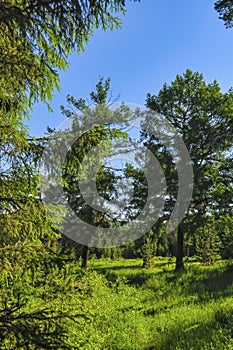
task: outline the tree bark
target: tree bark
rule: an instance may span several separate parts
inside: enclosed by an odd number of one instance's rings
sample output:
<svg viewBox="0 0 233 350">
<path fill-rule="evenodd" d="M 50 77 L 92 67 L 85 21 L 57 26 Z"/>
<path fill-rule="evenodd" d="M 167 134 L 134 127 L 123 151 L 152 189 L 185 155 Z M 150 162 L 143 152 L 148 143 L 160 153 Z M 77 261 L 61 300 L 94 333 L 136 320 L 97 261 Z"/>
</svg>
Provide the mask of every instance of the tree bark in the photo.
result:
<svg viewBox="0 0 233 350">
<path fill-rule="evenodd" d="M 176 261 L 176 265 L 175 272 L 182 272 L 184 269 L 183 258 L 184 240 L 184 234 L 180 224 L 178 227 L 177 236 L 177 248 Z"/>
<path fill-rule="evenodd" d="M 84 245 L 83 244 L 81 255 L 81 266 L 82 268 L 86 268 L 87 267 L 88 257 L 88 246 Z"/>
</svg>

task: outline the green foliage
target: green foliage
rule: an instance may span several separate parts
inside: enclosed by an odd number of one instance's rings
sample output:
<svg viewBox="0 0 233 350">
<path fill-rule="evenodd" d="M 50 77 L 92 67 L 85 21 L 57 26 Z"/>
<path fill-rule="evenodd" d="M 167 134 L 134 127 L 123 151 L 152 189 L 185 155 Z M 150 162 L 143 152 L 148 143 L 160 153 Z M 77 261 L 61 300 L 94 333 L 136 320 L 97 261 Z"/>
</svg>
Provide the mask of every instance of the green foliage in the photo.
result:
<svg viewBox="0 0 233 350">
<path fill-rule="evenodd" d="M 217 0 L 214 5 L 215 10 L 219 13 L 219 18 L 224 21 L 226 28 L 230 28 L 233 27 L 233 4 L 231 0 Z"/>
<path fill-rule="evenodd" d="M 197 245 L 197 249 L 196 253 L 200 258 L 203 263 L 209 264 L 213 264 L 215 260 L 219 257 L 220 245 L 221 245 L 220 238 L 217 231 L 215 221 L 213 217 L 209 217 L 202 221 L 202 224 L 197 231 L 197 237 L 196 241 Z"/>
<path fill-rule="evenodd" d="M 41 100 L 46 103 L 51 99 L 54 88 L 60 88 L 58 71 L 68 66 L 67 57 L 74 50 L 82 50 L 95 28 L 110 29 L 120 26 L 120 20 L 115 14 L 125 12 L 125 0 L 76 1 L 4 0 L 0 2 L 0 151 L 1 155 L 0 236 L 0 335 L 1 349 L 140 349 L 232 349 L 232 267 L 226 268 L 223 263 L 207 268 L 194 263 L 181 275 L 174 275 L 171 270 L 174 264 L 173 260 L 152 259 L 158 242 L 165 248 L 167 244 L 162 223 L 157 232 L 155 227 L 144 237 L 143 258 L 145 266 L 154 264 L 150 270 L 141 270 L 141 260 L 122 262 L 119 258 L 122 251 L 135 253 L 140 250 L 136 245 L 130 244 L 124 248 L 111 248 L 101 252 L 108 260 L 91 260 L 92 268 L 82 271 L 78 266 L 73 249 L 65 249 L 59 229 L 65 214 L 61 205 L 50 206 L 49 211 L 54 220 L 50 219 L 42 203 L 39 185 L 38 167 L 46 138 L 38 140 L 29 137 L 23 121 L 34 101 Z M 203 236 L 199 236 L 202 245 L 208 242 L 202 250 L 211 261 L 216 248 L 210 244 L 209 238 L 221 237 L 220 254 L 229 259 L 232 242 L 231 198 L 232 178 L 229 174 L 232 168 L 231 146 L 232 142 L 232 90 L 223 95 L 217 83 L 206 85 L 201 75 L 187 71 L 183 77 L 178 76 L 170 88 L 166 84 L 158 97 L 148 96 L 147 102 L 160 112 L 166 112 L 170 119 L 175 115 L 174 124 L 183 135 L 196 165 L 197 185 L 191 215 L 186 222 L 187 233 L 200 230 L 199 221 L 209 211 L 217 219 L 217 223 L 207 220 L 203 226 Z M 63 108 L 63 113 L 72 120 L 73 129 L 92 123 L 101 116 L 105 124 L 95 125 L 75 143 L 64 164 L 63 184 L 70 202 L 76 210 L 82 203 L 75 177 L 86 153 L 101 142 L 110 150 L 110 139 L 127 137 L 126 133 L 107 126 L 120 116 L 130 117 L 131 113 L 123 104 L 115 114 L 107 108 L 110 79 L 100 79 L 90 96 L 96 106 L 92 110 L 84 99 L 75 100 L 72 96 L 68 96 L 68 103 L 78 111 L 82 111 L 82 118 L 72 110 Z M 98 190 L 105 199 L 115 198 L 117 177 L 115 173 L 102 167 L 98 174 L 97 184 Z M 145 202 L 146 184 L 142 172 L 128 166 L 125 172 L 128 177 L 134 179 L 136 197 L 132 207 L 140 211 Z M 171 194 L 167 209 L 171 207 L 176 193 L 177 176 L 170 156 L 164 152 L 159 152 L 160 145 L 152 141 L 150 145 L 167 165 L 166 172 L 172 169 L 173 176 L 169 180 Z M 83 205 L 81 214 L 91 223 L 107 225 L 107 220 Z M 231 16 L 221 12 L 222 17 L 230 26 Z M 74 244 L 75 254 L 80 247 Z M 85 178 L 87 169 L 82 171 Z M 118 260 L 112 263 L 109 258 Z"/>
<path fill-rule="evenodd" d="M 142 249 L 142 253 L 143 267 L 145 268 L 149 268 L 151 264 L 151 260 L 156 253 L 156 242 L 154 238 L 153 240 L 153 231 L 151 230 L 146 234 L 144 235 L 143 240 L 144 238 L 144 243 Z"/>
<path fill-rule="evenodd" d="M 101 77 L 99 81 L 96 85 L 96 90 L 90 93 L 91 100 L 96 105 L 92 108 L 88 106 L 87 100 L 83 99 L 75 99 L 73 96 L 67 95 L 68 108 L 61 107 L 62 112 L 70 121 L 70 127 L 62 133 L 61 138 L 59 131 L 52 134 L 52 147 L 59 149 L 61 146 L 68 149 L 65 160 L 62 164 L 62 183 L 64 191 L 64 195 L 54 201 L 61 206 L 65 208 L 67 201 L 72 209 L 83 221 L 100 228 L 97 242 L 87 242 L 91 245 L 100 245 L 102 238 L 101 227 L 105 228 L 115 225 L 121 224 L 119 219 L 99 210 L 94 209 L 86 203 L 80 190 L 79 180 L 86 181 L 88 176 L 88 181 L 85 190 L 91 198 L 93 195 L 93 191 L 92 187 L 88 185 L 91 176 L 96 185 L 98 193 L 107 201 L 115 199 L 117 195 L 116 185 L 119 177 L 113 170 L 111 164 L 108 166 L 103 166 L 103 159 L 107 159 L 114 146 L 112 145 L 115 139 L 127 138 L 127 133 L 120 130 L 116 124 L 131 117 L 131 112 L 129 108 L 123 104 L 115 110 L 111 110 L 108 105 L 108 95 L 110 95 L 109 100 L 111 100 L 110 83 L 110 78 L 104 81 Z M 76 225 L 71 222 L 69 214 L 63 218 L 70 236 L 76 235 L 76 240 L 83 242 L 83 234 L 82 230 L 77 230 Z M 49 152 L 48 172 L 49 182 L 53 182 L 59 155 L 53 156 Z M 73 246 L 76 251 L 77 258 L 82 256 L 82 263 L 85 267 L 87 263 L 87 248 L 83 245 L 83 249 L 80 249 L 80 244 L 74 242 Z M 97 167 L 99 173 L 93 174 L 91 170 L 93 167 Z M 51 197 L 54 187 L 50 187 L 48 191 Z M 98 147 L 99 151 L 90 153 Z M 116 252 L 110 256 L 119 255 Z M 48 194 L 44 193 L 45 199 Z M 72 144 L 71 149 L 68 145 Z M 44 154 L 46 158 L 46 150 Z"/>
<path fill-rule="evenodd" d="M 231 88 L 227 93 L 222 93 L 220 87 L 216 81 L 210 84 L 205 83 L 202 73 L 194 72 L 187 70 L 182 76 L 178 75 L 170 85 L 164 84 L 163 88 L 159 91 L 158 95 L 152 95 L 148 94 L 146 102 L 147 106 L 153 110 L 165 116 L 167 120 L 171 122 L 183 140 L 189 153 L 192 162 L 194 174 L 194 186 L 192 198 L 188 213 L 182 223 L 182 230 L 179 226 L 178 235 L 182 246 L 183 238 L 180 236 L 185 233 L 189 236 L 197 234 L 199 228 L 202 224 L 205 217 L 209 215 L 218 216 L 219 212 L 226 213 L 232 208 L 232 197 L 230 194 L 232 187 L 232 153 L 233 131 L 232 117 L 233 109 L 233 92 Z M 163 166 L 167 181 L 168 193 L 165 208 L 166 213 L 170 213 L 173 209 L 176 199 L 179 181 L 174 164 L 166 149 L 162 146 L 161 142 L 150 135 L 144 134 L 144 141 L 159 160 Z M 182 260 L 182 256 L 183 246 L 178 249 L 177 259 Z"/>
<path fill-rule="evenodd" d="M 108 349 L 112 350 L 121 349 L 154 349 L 158 350 L 169 349 L 230 349 L 232 344 L 232 317 L 233 313 L 231 297 L 233 290 L 232 265 L 219 261 L 211 266 L 203 266 L 195 261 L 189 262 L 183 274 L 174 274 L 175 259 L 167 258 L 154 258 L 150 269 L 141 269 L 142 260 L 123 260 L 113 261 L 109 259 L 91 260 L 89 269 L 82 271 L 75 262 L 67 261 L 59 268 L 56 261 L 49 269 L 49 273 L 45 274 L 44 267 L 37 268 L 32 281 L 29 269 L 17 279 L 17 270 L 11 282 L 11 290 L 5 289 L 5 299 L 0 306 L 1 349 L 10 349 Z"/>
<path fill-rule="evenodd" d="M 213 266 L 203 266 L 195 262 L 188 263 L 185 272 L 181 274 L 174 274 L 175 259 L 158 258 L 153 260 L 154 266 L 150 269 L 141 271 L 141 260 L 121 260 L 117 262 L 106 260 L 95 261 L 96 269 L 101 270 L 111 282 L 120 278 L 125 281 L 122 287 L 125 295 L 129 290 L 134 291 L 134 299 L 130 299 L 125 309 L 124 321 L 117 327 L 128 327 L 133 318 L 135 322 L 134 329 L 127 344 L 127 349 L 152 349 L 159 350 L 167 349 L 171 350 L 176 349 L 182 350 L 189 349 L 231 349 L 232 343 L 232 316 L 233 312 L 231 298 L 233 288 L 232 267 L 220 261 Z M 111 345 L 107 341 L 106 348 L 111 349 L 125 349 L 124 344 L 125 339 L 119 335 L 117 344 Z M 135 335 L 137 341 L 133 342 Z M 130 313 L 134 310 L 134 316 Z M 137 301 L 136 307 L 133 303 Z"/>
<path fill-rule="evenodd" d="M 219 217 L 216 223 L 216 228 L 218 231 L 221 242 L 220 250 L 220 254 L 223 259 L 232 259 L 233 257 L 233 218 L 231 214 L 230 213 L 226 215 L 224 215 Z"/>
<path fill-rule="evenodd" d="M 96 146 L 101 146 L 106 151 L 97 155 L 88 156 L 88 166 L 96 164 L 97 158 L 108 157 L 112 148 L 111 141 L 117 138 L 127 138 L 127 133 L 123 132 L 116 127 L 113 128 L 109 126 L 121 117 L 124 121 L 124 118 L 130 115 L 129 109 L 123 105 L 115 111 L 110 110 L 107 104 L 107 99 L 110 88 L 110 78 L 104 82 L 102 77 L 96 85 L 96 90 L 90 93 L 91 100 L 96 104 L 95 108 L 91 108 L 87 106 L 87 102 L 83 99 L 76 100 L 73 96 L 66 97 L 71 108 L 66 109 L 62 106 L 62 113 L 72 121 L 71 134 L 88 128 L 87 132 L 81 132 L 80 136 L 72 146 L 71 151 L 67 154 L 64 166 L 63 173 L 64 186 L 69 194 L 69 200 L 71 204 L 73 199 L 73 205 L 76 209 L 81 207 L 77 194 L 79 190 L 76 178 L 78 174 L 84 179 L 89 170 L 82 165 L 82 163 L 88 153 Z M 115 191 L 114 184 L 116 177 L 112 170 L 101 166 L 96 180 L 98 190 L 105 199 L 111 199 Z M 88 215 L 91 216 L 90 211 Z"/>
<path fill-rule="evenodd" d="M 39 189 L 38 165 L 47 137 L 38 140 L 28 136 L 27 129 L 22 122 L 28 114 L 29 109 L 35 101 L 41 100 L 46 103 L 51 99 L 54 88 L 59 88 L 59 77 L 58 70 L 64 70 L 68 65 L 67 57 L 75 50 L 81 51 L 95 28 L 112 29 L 120 26 L 120 20 L 115 13 L 125 13 L 125 1 L 118 0 L 98 1 L 56 1 L 4 0 L 0 3 L 0 147 L 1 163 L 0 182 L 1 186 L 0 205 L 0 262 L 1 273 L 0 282 L 0 335 L 1 349 L 79 349 L 79 339 L 74 338 L 70 329 L 79 322 L 83 325 L 92 318 L 92 310 L 85 315 L 81 304 L 82 296 L 76 291 L 74 281 L 82 277 L 76 267 L 69 263 L 73 259 L 59 253 L 58 241 L 60 238 L 59 227 L 65 214 L 61 207 L 50 206 L 49 210 L 53 215 L 53 222 L 49 217 L 43 206 Z M 98 86 L 102 102 L 104 98 L 104 90 L 110 85 L 108 80 L 105 85 Z M 98 278 L 93 279 L 97 284 Z M 77 312 L 75 308 L 79 304 Z"/>
<path fill-rule="evenodd" d="M 29 109 L 35 101 L 41 100 L 46 103 L 51 99 L 54 88 L 58 88 L 59 79 L 58 70 L 64 69 L 68 66 L 67 59 L 73 50 L 81 51 L 95 28 L 110 29 L 120 26 L 120 19 L 114 15 L 118 12 L 125 12 L 125 2 L 120 0 L 98 1 L 52 1 L 4 0 L 0 3 L 0 147 L 1 163 L 0 182 L 1 186 L 0 205 L 0 262 L 1 271 L 0 284 L 0 333 L 1 349 L 75 349 L 77 344 L 67 342 L 65 322 L 67 318 L 78 317 L 69 307 L 69 300 L 65 304 L 63 312 L 63 296 L 74 290 L 69 280 L 78 276 L 73 272 L 68 273 L 69 266 L 62 266 L 70 260 L 65 256 L 59 254 L 58 243 L 60 236 L 59 229 L 64 213 L 60 207 L 50 206 L 49 210 L 53 213 L 53 221 L 49 218 L 41 200 L 41 194 L 38 187 L 39 183 L 38 169 L 39 161 L 46 137 L 39 140 L 28 136 L 27 128 L 22 122 L 28 114 Z"/>
<path fill-rule="evenodd" d="M 17 103 L 20 113 L 27 112 L 27 107 L 39 99 L 46 103 L 51 99 L 54 88 L 59 88 L 59 79 L 58 70 L 64 69 L 68 66 L 67 57 L 75 50 L 79 51 L 84 49 L 84 45 L 88 40 L 94 29 L 99 28 L 104 30 L 118 28 L 121 22 L 115 13 L 125 13 L 125 1 L 120 0 L 96 1 L 85 1 L 71 0 L 65 1 L 15 0 L 5 0 L 0 2 L 0 58 L 0 101 L 2 106 L 12 109 Z"/>
</svg>

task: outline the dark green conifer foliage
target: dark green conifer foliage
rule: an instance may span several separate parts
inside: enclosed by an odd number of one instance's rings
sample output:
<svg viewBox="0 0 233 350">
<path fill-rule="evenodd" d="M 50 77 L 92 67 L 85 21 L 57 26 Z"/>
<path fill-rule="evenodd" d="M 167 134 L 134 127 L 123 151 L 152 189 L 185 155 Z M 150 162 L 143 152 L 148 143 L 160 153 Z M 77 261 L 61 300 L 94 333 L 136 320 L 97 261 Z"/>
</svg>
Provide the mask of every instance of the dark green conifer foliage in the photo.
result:
<svg viewBox="0 0 233 350">
<path fill-rule="evenodd" d="M 178 75 L 171 85 L 164 84 L 164 85 L 157 95 L 148 94 L 146 102 L 147 107 L 165 116 L 175 127 L 184 141 L 189 152 L 191 158 L 194 171 L 194 189 L 192 199 L 188 213 L 184 220 L 179 226 L 178 231 L 177 270 L 183 270 L 183 251 L 184 233 L 191 233 L 195 227 L 194 235 L 200 225 L 205 224 L 202 219 L 212 215 L 217 215 L 224 201 L 224 207 L 232 208 L 232 199 L 229 195 L 229 184 L 232 188 L 232 177 L 230 181 L 232 170 L 231 162 L 227 159 L 232 157 L 233 129 L 233 91 L 231 88 L 227 93 L 222 93 L 220 87 L 216 81 L 210 84 L 205 83 L 202 74 L 192 72 L 188 69 L 182 76 Z M 169 200 L 171 200 L 167 208 L 169 211 L 173 209 L 178 184 L 177 180 L 174 176 L 174 165 L 166 161 L 166 157 L 165 152 L 157 152 L 154 153 L 157 154 L 161 163 L 164 157 L 165 170 L 168 181 L 168 189 L 171 195 Z M 158 141 L 150 137 L 146 139 L 148 145 L 152 148 L 158 146 Z M 169 187 L 169 183 L 173 181 L 175 186 Z"/>
</svg>

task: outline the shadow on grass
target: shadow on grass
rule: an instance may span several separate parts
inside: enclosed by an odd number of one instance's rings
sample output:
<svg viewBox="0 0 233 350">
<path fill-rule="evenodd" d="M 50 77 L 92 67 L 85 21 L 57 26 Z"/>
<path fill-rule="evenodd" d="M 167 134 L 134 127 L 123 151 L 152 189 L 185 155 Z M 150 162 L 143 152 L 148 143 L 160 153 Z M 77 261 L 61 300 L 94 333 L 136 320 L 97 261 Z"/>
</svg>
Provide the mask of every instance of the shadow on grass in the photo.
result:
<svg viewBox="0 0 233 350">
<path fill-rule="evenodd" d="M 233 310 L 227 311 L 219 307 L 213 314 L 211 318 L 205 322 L 197 320 L 187 325 L 186 326 L 182 320 L 177 320 L 176 324 L 172 327 L 167 329 L 161 333 L 161 337 L 158 342 L 158 338 L 152 341 L 142 349 L 146 350 L 171 350 L 178 349 L 182 350 L 193 349 L 197 350 L 210 349 L 217 349 L 221 350 L 226 349 L 232 349 L 233 343 L 233 331 L 232 327 L 233 321 Z"/>
<path fill-rule="evenodd" d="M 232 266 L 227 266 L 229 267 L 225 267 L 223 270 L 219 270 L 209 271 L 209 272 L 207 277 L 202 279 L 195 285 L 190 286 L 191 290 L 191 291 L 195 291 L 195 286 L 198 293 L 199 286 L 202 286 L 203 290 L 204 291 L 210 294 L 211 298 L 215 298 L 232 296 L 233 290 L 233 270 Z"/>
<path fill-rule="evenodd" d="M 109 281 L 116 281 L 118 277 L 125 277 L 128 285 L 134 285 L 140 287 L 144 285 L 150 278 L 156 279 L 160 281 L 162 276 L 163 281 L 161 287 L 163 284 L 167 286 L 167 292 L 169 292 L 170 288 L 178 288 L 182 289 L 182 293 L 187 296 L 195 295 L 198 294 L 200 301 L 207 300 L 211 298 L 216 299 L 222 297 L 232 296 L 233 292 L 233 265 L 218 268 L 211 270 L 205 270 L 202 266 L 190 264 L 183 273 L 175 273 L 173 269 L 169 270 L 169 268 L 175 264 L 171 261 L 161 261 L 155 263 L 152 269 L 143 269 L 139 264 L 135 266 L 130 264 L 117 266 L 118 265 L 102 267 L 94 267 L 94 269 L 100 273 L 104 274 Z M 156 267 L 159 271 L 155 271 Z"/>
<path fill-rule="evenodd" d="M 101 270 L 100 273 L 104 274 L 104 275 L 108 281 L 115 282 L 116 282 L 119 277 L 127 278 L 126 279 L 126 283 L 130 286 L 134 285 L 135 286 L 139 287 L 146 283 L 147 280 L 150 279 L 151 275 L 143 272 L 142 273 L 130 274 L 125 274 L 122 276 L 118 274 L 118 273 L 112 270 Z"/>
<path fill-rule="evenodd" d="M 147 272 L 139 265 L 135 266 L 136 265 L 125 265 L 119 266 L 115 265 L 117 266 L 96 267 L 94 267 L 94 270 L 104 275 L 109 281 L 114 282 L 120 277 L 125 277 L 128 285 L 142 286 L 147 280 L 151 277 L 149 273 L 145 273 Z M 117 272 L 119 272 L 120 271 L 124 273 L 122 274 Z"/>
<path fill-rule="evenodd" d="M 142 268 L 142 264 L 138 265 L 119 265 L 121 266 L 116 265 L 103 267 L 94 267 L 94 270 L 99 271 L 116 270 L 134 270 Z"/>
<path fill-rule="evenodd" d="M 165 280 L 167 284 L 174 284 L 174 286 L 184 286 L 184 288 L 188 294 L 192 294 L 196 292 L 206 292 L 210 293 L 212 297 L 217 296 L 221 293 L 221 296 L 231 296 L 233 291 L 233 264 L 225 266 L 210 270 L 204 270 L 202 265 L 196 266 L 189 265 L 191 266 L 183 272 L 176 272 L 165 270 L 156 272 L 158 279 L 163 275 Z M 232 287 L 232 291 L 229 292 L 229 287 Z"/>
</svg>

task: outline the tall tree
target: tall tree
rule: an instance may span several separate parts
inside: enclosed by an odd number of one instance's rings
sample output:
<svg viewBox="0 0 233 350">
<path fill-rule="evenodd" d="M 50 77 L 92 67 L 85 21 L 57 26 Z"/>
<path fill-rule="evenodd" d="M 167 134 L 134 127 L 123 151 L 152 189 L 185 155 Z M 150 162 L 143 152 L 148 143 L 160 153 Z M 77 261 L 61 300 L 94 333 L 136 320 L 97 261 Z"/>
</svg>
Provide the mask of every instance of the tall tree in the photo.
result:
<svg viewBox="0 0 233 350">
<path fill-rule="evenodd" d="M 227 187 L 224 174 L 220 169 L 226 166 L 226 159 L 229 157 L 233 139 L 233 90 L 231 89 L 226 93 L 222 93 L 220 87 L 216 81 L 210 84 L 205 83 L 202 74 L 197 73 L 187 70 L 182 76 L 178 75 L 171 85 L 164 84 L 163 88 L 159 91 L 158 95 L 154 95 L 148 94 L 146 102 L 147 107 L 165 116 L 174 126 L 183 139 L 188 150 L 191 158 L 194 171 L 194 187 L 193 196 L 187 216 L 178 227 L 177 240 L 177 249 L 176 270 L 179 271 L 184 268 L 183 261 L 183 251 L 184 231 L 190 232 L 191 222 L 197 228 L 203 222 L 203 218 L 207 219 L 211 210 L 214 210 L 216 204 L 222 200 L 222 196 L 214 191 L 215 186 L 222 186 L 223 191 L 227 192 Z M 174 164 L 165 162 L 165 168 L 170 170 L 172 176 L 174 173 Z M 148 142 L 152 146 L 159 142 L 150 137 Z M 172 196 L 170 205 L 174 206 L 176 197 Z M 162 151 L 160 158 L 164 158 Z M 230 168 L 225 170 L 229 174 Z M 176 187 L 178 183 L 176 179 Z"/>
<path fill-rule="evenodd" d="M 60 1 L 50 0 L 46 1 L 22 0 L 1 0 L 0 5 L 0 152 L 1 156 L 0 171 L 1 192 L 0 197 L 0 219 L 1 229 L 0 238 L 1 272 L 0 284 L 1 292 L 0 309 L 1 313 L 0 328 L 0 339 L 2 348 L 18 348 L 35 346 L 39 348 L 67 348 L 61 339 L 64 335 L 59 323 L 62 316 L 58 313 L 54 319 L 52 313 L 41 309 L 47 292 L 52 290 L 51 284 L 46 282 L 47 277 L 52 280 L 53 272 L 51 266 L 60 265 L 61 259 L 57 257 L 55 243 L 59 235 L 57 228 L 62 214 L 57 216 L 57 209 L 53 208 L 58 221 L 54 223 L 49 218 L 41 201 L 38 185 L 38 157 L 41 153 L 41 144 L 31 137 L 29 142 L 27 130 L 23 122 L 28 113 L 29 109 L 35 101 L 40 100 L 46 103 L 51 99 L 54 88 L 59 87 L 59 70 L 68 67 L 67 59 L 70 53 L 75 50 L 81 51 L 95 28 L 112 29 L 120 26 L 120 20 L 115 14 L 125 12 L 125 0 L 116 0 L 80 1 L 76 0 Z M 44 290 L 40 295 L 40 302 L 33 301 L 32 313 L 23 309 L 39 285 L 39 291 Z M 63 283 L 60 281 L 59 291 Z"/>
<path fill-rule="evenodd" d="M 64 196 L 59 199 L 61 205 L 68 202 L 74 213 L 88 224 L 99 227 L 109 227 L 108 219 L 113 222 L 106 213 L 96 209 L 86 202 L 85 198 L 82 193 L 79 180 L 85 181 L 90 174 L 90 170 L 89 165 L 83 165 L 88 154 L 88 163 L 93 168 L 97 159 L 101 160 L 102 156 L 100 151 L 99 154 L 90 155 L 90 151 L 99 145 L 104 149 L 111 149 L 111 140 L 117 138 L 126 137 L 126 133 L 121 131 L 114 127 L 110 126 L 116 120 L 115 113 L 119 119 L 120 111 L 111 111 L 108 106 L 108 96 L 110 88 L 110 78 L 105 81 L 101 77 L 99 81 L 96 85 L 96 90 L 90 93 L 90 98 L 95 105 L 92 109 L 87 105 L 87 101 L 83 99 L 76 100 L 73 96 L 68 96 L 69 109 L 62 107 L 62 111 L 65 116 L 70 119 L 71 123 L 69 131 L 65 136 L 64 142 L 68 144 L 75 137 L 75 142 L 71 142 L 72 146 L 66 155 L 62 170 L 62 177 L 64 192 Z M 116 181 L 117 175 L 108 167 L 100 166 L 97 177 L 92 179 L 97 185 L 97 191 L 104 199 L 109 201 L 114 198 Z M 83 267 L 87 267 L 88 248 L 93 242 L 83 244 L 83 237 L 85 234 L 77 225 L 73 225 L 68 214 L 66 228 L 71 236 L 76 236 L 76 241 L 82 244 L 81 258 Z M 49 158 L 50 168 L 47 176 L 53 179 L 53 160 Z M 93 189 L 87 185 L 85 189 L 86 195 L 93 198 Z M 55 138 L 55 143 L 58 142 L 58 150 L 60 140 L 58 131 L 58 136 L 56 141 L 56 133 L 51 136 Z M 81 129 L 87 124 L 88 130 L 79 134 Z M 128 108 L 120 110 L 127 115 Z M 99 123 L 101 118 L 103 123 Z M 56 164 L 57 158 L 54 161 Z"/>
</svg>

